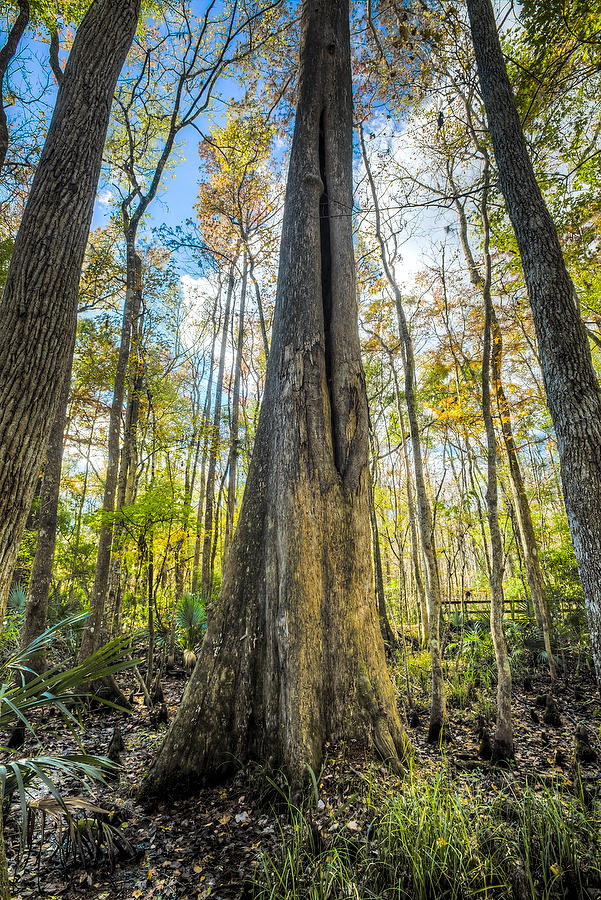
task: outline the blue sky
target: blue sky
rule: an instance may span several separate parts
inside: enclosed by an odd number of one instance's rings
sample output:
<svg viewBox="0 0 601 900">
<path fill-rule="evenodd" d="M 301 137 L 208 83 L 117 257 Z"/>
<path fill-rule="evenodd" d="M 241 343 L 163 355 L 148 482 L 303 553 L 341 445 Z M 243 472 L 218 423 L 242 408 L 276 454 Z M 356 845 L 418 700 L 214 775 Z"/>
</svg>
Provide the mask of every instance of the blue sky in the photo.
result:
<svg viewBox="0 0 601 900">
<path fill-rule="evenodd" d="M 57 90 L 48 59 L 48 44 L 44 37 L 28 30 L 21 41 L 18 52 L 11 64 L 5 86 L 11 89 L 16 96 L 16 101 L 7 108 L 8 123 L 16 130 L 27 121 L 34 121 L 38 134 L 41 127 L 37 120 L 42 112 L 48 124 L 55 104 Z M 196 129 L 188 128 L 180 134 L 178 148 L 174 156 L 174 162 L 164 174 L 158 194 L 149 210 L 149 219 L 144 227 L 146 231 L 163 224 L 172 227 L 193 215 L 193 207 L 197 194 L 199 175 L 198 145 L 201 137 Z M 223 78 L 219 83 L 217 92 L 225 102 L 217 102 L 213 111 L 213 122 L 220 122 L 219 108 L 226 109 L 227 99 L 241 96 L 242 88 L 232 80 Z M 101 226 L 111 212 L 107 200 L 110 186 L 101 176 L 98 199 L 94 210 L 93 227 Z M 211 124 L 205 119 L 199 119 L 197 124 L 201 130 L 208 130 Z M 205 7 L 206 2 L 196 4 L 201 13 Z M 5 23 L 0 16 L 0 32 Z M 62 51 L 60 55 L 62 63 L 66 54 Z"/>
</svg>

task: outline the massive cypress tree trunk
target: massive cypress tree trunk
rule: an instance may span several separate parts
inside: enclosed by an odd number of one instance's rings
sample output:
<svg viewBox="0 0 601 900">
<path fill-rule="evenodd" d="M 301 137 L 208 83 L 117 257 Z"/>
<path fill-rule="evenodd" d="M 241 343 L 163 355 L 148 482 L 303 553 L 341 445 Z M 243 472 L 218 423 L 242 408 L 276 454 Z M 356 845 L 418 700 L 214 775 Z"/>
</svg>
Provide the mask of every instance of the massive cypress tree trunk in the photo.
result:
<svg viewBox="0 0 601 900">
<path fill-rule="evenodd" d="M 114 88 L 135 29 L 140 0 L 95 0 L 78 30 L 57 97 L 57 103 L 14 248 L 0 307 L 0 622 L 4 613 L 13 565 L 59 400 L 76 323 L 78 285 L 90 223 Z"/>
<path fill-rule="evenodd" d="M 601 481 L 601 396 L 585 328 L 576 305 L 573 286 L 565 266 L 556 230 L 539 188 L 527 149 L 503 57 L 490 0 L 468 0 L 468 10 L 482 93 L 501 186 L 520 252 L 537 335 L 538 351 L 548 403 L 558 440 L 564 498 L 588 614 L 594 659 L 598 679 L 601 684 Z"/>
<path fill-rule="evenodd" d="M 358 335 L 352 228 L 352 104 L 348 0 L 305 0 L 302 13 L 300 86 L 283 227 L 276 312 L 263 403 L 242 507 L 223 580 L 221 596 L 208 628 L 197 665 L 177 716 L 142 792 L 149 799 L 219 777 L 251 757 L 284 767 L 295 784 L 305 779 L 307 766 L 319 768 L 325 740 L 346 739 L 353 748 L 375 747 L 383 757 L 396 764 L 405 751 L 405 740 L 387 670 L 373 595 L 368 496 L 368 414 Z"/>
</svg>

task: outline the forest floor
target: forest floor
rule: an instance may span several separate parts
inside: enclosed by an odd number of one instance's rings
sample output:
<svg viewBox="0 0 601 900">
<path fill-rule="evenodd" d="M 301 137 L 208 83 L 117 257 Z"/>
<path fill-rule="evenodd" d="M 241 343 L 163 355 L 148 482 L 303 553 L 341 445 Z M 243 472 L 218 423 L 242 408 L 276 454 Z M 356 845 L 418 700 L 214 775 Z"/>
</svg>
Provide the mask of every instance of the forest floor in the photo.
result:
<svg viewBox="0 0 601 900">
<path fill-rule="evenodd" d="M 121 898 L 203 898 L 209 896 L 226 900 L 253 896 L 253 879 L 267 853 L 274 860 L 291 834 L 290 814 L 272 778 L 257 769 L 243 772 L 219 787 L 205 789 L 186 801 L 165 801 L 152 813 L 136 804 L 136 793 L 163 737 L 166 726 L 154 727 L 141 695 L 136 695 L 132 716 L 104 707 L 85 717 L 82 743 L 90 754 L 105 755 L 115 725 L 119 726 L 125 743 L 119 780 L 93 789 L 92 799 L 101 807 L 116 811 L 115 828 L 128 844 L 110 854 L 104 850 L 98 862 L 59 858 L 59 827 L 49 819 L 41 836 L 39 816 L 33 823 L 32 849 L 17 856 L 19 837 L 18 815 L 10 815 L 6 823 L 7 849 L 15 899 L 24 900 L 35 897 L 100 898 L 114 900 Z M 601 789 L 599 758 L 574 770 L 574 735 L 577 727 L 584 724 L 599 752 L 601 703 L 590 671 L 551 684 L 547 674 L 540 670 L 514 685 L 516 761 L 509 769 L 498 769 L 479 758 L 479 731 L 484 720 L 494 717 L 494 685 L 478 693 L 478 700 L 463 708 L 449 708 L 452 741 L 438 748 L 426 743 L 428 719 L 426 705 L 415 707 L 408 730 L 415 750 L 414 773 L 423 774 L 445 766 L 445 778 L 459 782 L 477 778 L 479 789 L 492 797 L 514 785 L 562 782 L 589 797 Z M 369 826 L 365 813 L 365 784 L 373 785 L 374 779 L 391 791 L 403 791 L 403 781 L 379 765 L 356 759 L 348 748 L 332 752 L 320 776 L 310 824 L 316 834 L 326 836 L 341 829 L 358 840 Z M 55 753 L 74 752 L 74 739 L 59 717 L 48 717 L 38 728 L 45 750 Z M 175 715 L 187 677 L 179 668 L 166 678 L 163 686 L 170 720 Z M 550 692 L 556 702 L 562 724 L 544 724 L 543 696 Z M 126 694 L 133 688 L 133 679 L 123 676 L 120 683 Z M 601 897 L 601 889 L 585 896 Z"/>
</svg>

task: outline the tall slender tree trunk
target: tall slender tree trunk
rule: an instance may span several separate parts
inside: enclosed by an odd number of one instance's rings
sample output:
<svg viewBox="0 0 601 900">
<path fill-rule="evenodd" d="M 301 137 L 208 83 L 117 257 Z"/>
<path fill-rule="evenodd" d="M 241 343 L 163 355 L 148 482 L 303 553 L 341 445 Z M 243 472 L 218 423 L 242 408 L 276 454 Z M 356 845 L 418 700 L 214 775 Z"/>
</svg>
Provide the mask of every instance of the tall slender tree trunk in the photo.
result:
<svg viewBox="0 0 601 900">
<path fill-rule="evenodd" d="M 342 739 L 361 750 L 373 747 L 395 766 L 407 748 L 388 674 L 373 593 L 369 532 L 367 400 L 360 356 L 352 233 L 352 101 L 348 0 L 306 0 L 302 8 L 299 96 L 284 215 L 276 312 L 263 401 L 245 494 L 219 600 L 179 712 L 142 791 L 147 800 L 169 791 L 192 789 L 202 781 L 220 777 L 252 757 L 283 767 L 295 785 L 307 779 L 307 765 L 317 772 L 322 760 L 324 742 Z"/>
<path fill-rule="evenodd" d="M 511 412 L 502 381 L 502 357 L 503 353 L 502 334 L 493 306 L 491 310 L 492 343 L 491 362 L 493 383 L 503 438 L 508 460 L 510 477 L 518 524 L 518 536 L 523 554 L 530 593 L 534 607 L 538 626 L 542 631 L 552 679 L 556 678 L 556 673 L 551 644 L 552 623 L 529 502 L 526 492 L 518 453 L 513 433 Z M 483 287 L 485 281 L 473 256 L 469 242 L 467 216 L 449 168 L 448 174 L 451 187 L 454 193 L 454 203 L 458 217 L 460 241 L 472 284 Z M 477 146 L 483 156 L 488 172 L 488 154 L 485 147 Z M 485 240 L 489 241 L 488 218 L 485 225 Z"/>
<path fill-rule="evenodd" d="M 249 276 L 255 290 L 255 297 L 259 314 L 259 319 L 264 351 L 265 359 L 267 365 L 269 354 L 269 345 L 268 340 L 262 300 L 260 288 L 254 272 L 255 261 L 253 256 L 247 246 L 247 254 L 249 262 Z"/>
<path fill-rule="evenodd" d="M 415 365 L 412 340 L 400 298 L 396 302 L 398 326 L 404 348 L 403 359 L 405 371 L 405 397 L 407 408 L 412 451 L 416 495 L 417 519 L 425 571 L 425 590 L 428 608 L 429 639 L 432 673 L 431 705 L 428 738 L 430 742 L 439 741 L 444 735 L 446 712 L 440 631 L 442 597 L 438 562 L 435 548 L 433 515 L 427 492 L 423 463 L 415 393 Z"/>
<path fill-rule="evenodd" d="M 78 287 L 89 230 L 114 88 L 134 33 L 139 9 L 139 0 L 95 0 L 79 27 L 59 90 L 55 110 L 15 243 L 0 306 L 0 622 L 3 618 L 14 562 L 59 401 L 76 324 Z"/>
<path fill-rule="evenodd" d="M 44 632 L 46 625 L 48 602 L 55 548 L 61 473 L 63 456 L 65 427 L 70 390 L 71 362 L 65 374 L 63 387 L 57 412 L 50 436 L 45 459 L 43 481 L 40 502 L 36 551 L 29 585 L 25 616 L 21 637 L 21 648 L 23 649 Z M 44 654 L 37 654 L 35 659 L 27 659 L 27 665 L 35 671 L 41 672 L 45 665 Z"/>
<path fill-rule="evenodd" d="M 184 592 L 184 583 L 187 569 L 189 532 L 192 509 L 192 500 L 195 484 L 202 439 L 200 433 L 200 421 L 194 425 L 192 438 L 188 448 L 185 473 L 184 498 L 182 522 L 182 532 L 181 537 L 174 548 L 175 572 L 175 591 L 176 603 Z"/>
<path fill-rule="evenodd" d="M 229 322 L 234 288 L 234 262 L 232 262 L 229 275 L 222 329 L 219 363 L 215 389 L 215 401 L 213 411 L 213 419 L 208 457 L 208 469 L 205 490 L 204 532 L 203 541 L 201 577 L 201 593 L 205 599 L 208 608 L 212 597 L 213 581 L 212 551 L 215 514 L 215 488 L 217 465 L 219 450 L 222 402 Z"/>
<path fill-rule="evenodd" d="M 435 743 L 443 736 L 446 714 L 440 631 L 441 604 L 442 600 L 439 569 L 434 540 L 432 509 L 427 493 L 417 412 L 415 365 L 413 341 L 404 311 L 401 292 L 390 265 L 387 250 L 381 229 L 379 204 L 376 187 L 366 151 L 362 126 L 359 130 L 363 161 L 366 169 L 375 212 L 375 229 L 385 276 L 394 296 L 399 332 L 403 349 L 404 384 L 413 459 L 417 507 L 417 518 L 426 577 L 425 588 L 428 606 L 429 637 L 432 671 L 432 685 L 430 718 L 428 740 Z"/>
<path fill-rule="evenodd" d="M 421 572 L 419 557 L 419 547 L 411 470 L 408 455 L 404 421 L 404 413 L 402 405 L 397 373 L 391 356 L 390 361 L 395 388 L 395 395 L 400 427 L 403 435 L 402 448 L 402 455 L 406 484 L 407 505 L 409 522 L 412 566 L 415 586 L 419 608 L 421 639 L 424 646 L 429 644 L 429 631 L 428 606 L 424 584 Z"/>
<path fill-rule="evenodd" d="M 131 377 L 125 416 L 125 423 L 123 445 L 121 450 L 116 495 L 116 510 L 133 504 L 137 461 L 137 433 L 140 410 L 140 401 L 144 385 L 144 363 L 140 345 L 141 326 L 138 315 L 134 315 L 132 326 L 132 341 L 135 351 L 135 361 Z M 109 607 L 109 634 L 114 634 L 120 627 L 123 596 L 122 583 L 122 553 L 125 536 L 125 529 L 122 523 L 118 523 L 114 529 L 111 550 L 108 591 Z M 137 265 L 142 265 L 138 256 Z"/>
<path fill-rule="evenodd" d="M 81 498 L 77 509 L 75 525 L 75 533 L 71 571 L 69 579 L 69 601 L 73 599 L 80 555 L 80 545 L 83 514 L 87 493 L 94 431 L 98 414 L 98 405 L 96 405 L 94 411 L 92 422 L 89 429 L 86 451 L 86 463 L 83 475 L 83 483 L 81 493 Z"/>
<path fill-rule="evenodd" d="M 397 646 L 397 641 L 389 621 L 386 604 L 379 533 L 375 503 L 375 487 L 377 463 L 375 449 L 372 437 L 372 454 L 373 460 L 369 483 L 369 506 L 372 542 L 372 551 L 374 568 L 375 590 L 375 595 L 382 636 L 385 644 L 391 650 Z"/>
<path fill-rule="evenodd" d="M 216 314 L 221 288 L 221 284 L 212 310 L 212 323 L 213 327 L 209 369 L 201 427 L 203 432 L 202 441 L 200 479 L 196 526 L 195 545 L 192 571 L 191 590 L 193 594 L 197 594 L 201 555 L 202 533 L 205 506 L 206 482 L 206 467 L 210 437 L 210 427 L 209 427 L 214 369 L 215 348 L 217 336 Z"/>
<path fill-rule="evenodd" d="M 239 320 L 232 401 L 229 462 L 228 463 L 228 485 L 225 532 L 224 537 L 224 562 L 230 547 L 233 534 L 236 505 L 237 470 L 239 452 L 240 385 L 241 381 L 246 296 L 248 273 L 248 264 L 246 252 L 244 251 L 239 312 Z"/>
<path fill-rule="evenodd" d="M 191 590 L 193 594 L 197 593 L 199 580 L 203 531 L 204 512 L 205 506 L 204 504 L 206 491 L 206 466 L 208 454 L 209 442 L 209 432 L 206 416 L 205 423 L 206 432 L 203 438 L 203 444 L 201 462 L 199 492 L 197 511 L 196 531 L 191 586 Z"/>
<path fill-rule="evenodd" d="M 479 484 L 476 480 L 474 473 L 474 468 L 481 479 L 481 474 L 477 466 L 469 435 L 466 428 L 464 431 L 464 440 L 468 465 L 467 469 L 470 487 L 472 495 L 475 499 L 478 525 L 482 541 L 482 550 L 486 571 L 490 581 L 492 570 L 492 556 L 485 528 L 485 519 L 481 501 L 481 496 Z M 474 540 L 474 549 L 476 548 L 476 544 Z"/>
<path fill-rule="evenodd" d="M 490 0 L 468 0 L 468 9 L 479 76 L 501 187 L 520 253 L 537 335 L 538 353 L 549 407 L 558 441 L 564 499 L 587 609 L 593 654 L 598 680 L 601 685 L 601 490 L 601 395 L 585 328 L 575 301 L 574 289 L 564 262 L 556 229 L 541 193 L 527 149 L 505 64 Z"/>
<path fill-rule="evenodd" d="M 109 419 L 108 454 L 94 583 L 92 591 L 90 620 L 83 634 L 80 650 L 80 660 L 85 660 L 100 647 L 104 614 L 108 591 L 114 525 L 113 518 L 118 481 L 121 423 L 133 323 L 139 313 L 141 302 L 141 261 L 135 249 L 136 229 L 130 229 L 126 235 L 127 273 L 126 294 L 123 313 L 118 360 L 115 375 L 112 403 Z"/>
<path fill-rule="evenodd" d="M 503 587 L 503 542 L 498 517 L 498 491 L 496 462 L 497 454 L 496 439 L 491 407 L 490 386 L 492 317 L 491 279 L 492 273 L 489 247 L 488 206 L 488 161 L 484 160 L 484 187 L 481 205 L 481 215 L 484 228 L 484 248 L 485 270 L 483 293 L 485 308 L 482 373 L 482 410 L 487 441 L 487 484 L 486 497 L 491 546 L 491 634 L 494 646 L 498 677 L 497 692 L 497 717 L 493 749 L 493 761 L 509 760 L 514 756 L 511 695 L 512 679 L 508 652 L 503 629 L 504 598 Z"/>
<path fill-rule="evenodd" d="M 501 378 L 502 352 L 502 334 L 493 308 L 491 315 L 492 339 L 492 373 L 503 438 L 509 464 L 509 471 L 519 535 L 525 566 L 528 585 L 534 608 L 537 623 L 542 632 L 551 678 L 556 679 L 556 672 L 551 645 L 552 623 L 532 517 L 512 428 L 511 413 Z"/>
</svg>

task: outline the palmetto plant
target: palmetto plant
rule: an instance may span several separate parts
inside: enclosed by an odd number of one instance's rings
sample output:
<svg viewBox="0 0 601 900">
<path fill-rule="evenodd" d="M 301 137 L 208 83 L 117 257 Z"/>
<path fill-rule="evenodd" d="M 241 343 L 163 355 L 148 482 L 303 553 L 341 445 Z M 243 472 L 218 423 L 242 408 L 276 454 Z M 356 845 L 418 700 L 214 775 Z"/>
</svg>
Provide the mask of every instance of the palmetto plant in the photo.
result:
<svg viewBox="0 0 601 900">
<path fill-rule="evenodd" d="M 201 595 L 189 593 L 184 593 L 178 603 L 176 613 L 176 621 L 178 633 L 178 640 L 183 650 L 192 651 L 200 642 L 206 622 L 206 615 L 205 602 Z"/>
<path fill-rule="evenodd" d="M 21 584 L 18 583 L 13 585 L 10 591 L 8 601 L 8 608 L 13 610 L 24 611 L 27 600 L 27 593 Z"/>
<path fill-rule="evenodd" d="M 28 666 L 28 661 L 51 647 L 60 629 L 71 627 L 86 617 L 87 613 L 80 613 L 69 617 L 62 622 L 48 629 L 28 646 L 9 657 L 0 667 L 0 732 L 8 734 L 17 727 L 31 735 L 38 741 L 39 750 L 34 753 L 22 753 L 21 749 L 0 744 L 0 832 L 2 808 L 16 798 L 20 807 L 23 827 L 22 838 L 26 837 L 28 794 L 33 783 L 42 784 L 68 815 L 67 807 L 55 780 L 61 777 L 68 777 L 83 781 L 87 780 L 104 781 L 104 775 L 113 765 L 108 759 L 83 752 L 60 755 L 45 752 L 31 719 L 32 714 L 51 706 L 56 708 L 74 730 L 82 727 L 73 712 L 87 695 L 82 686 L 91 684 L 135 664 L 129 657 L 132 637 L 124 636 L 106 644 L 81 664 L 63 671 L 58 664 L 38 675 Z M 0 840 L 0 897 L 9 896 L 1 891 L 8 884 L 3 846 Z"/>
</svg>

